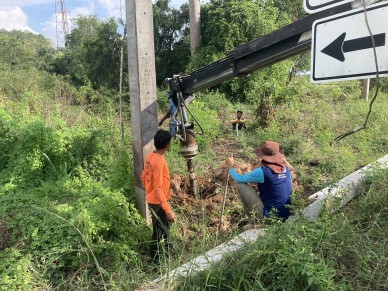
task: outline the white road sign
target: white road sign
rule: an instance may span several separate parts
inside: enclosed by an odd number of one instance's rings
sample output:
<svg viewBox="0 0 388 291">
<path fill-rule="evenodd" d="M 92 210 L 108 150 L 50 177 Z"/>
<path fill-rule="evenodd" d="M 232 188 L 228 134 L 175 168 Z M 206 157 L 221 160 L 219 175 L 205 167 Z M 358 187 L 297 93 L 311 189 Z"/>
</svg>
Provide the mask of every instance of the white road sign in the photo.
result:
<svg viewBox="0 0 388 291">
<path fill-rule="evenodd" d="M 304 0 L 304 8 L 306 12 L 311 14 L 316 12 L 340 5 L 350 2 L 355 1 L 353 0 Z"/>
<path fill-rule="evenodd" d="M 313 23 L 312 34 L 311 69 L 311 81 L 315 83 L 327 82 L 341 80 L 373 78 L 376 74 L 376 69 L 372 38 L 366 23 L 364 13 L 364 9 L 362 8 L 318 20 Z M 367 7 L 367 17 L 370 29 L 373 36 L 377 59 L 379 75 L 384 76 L 388 75 L 388 1 L 372 5 Z"/>
</svg>

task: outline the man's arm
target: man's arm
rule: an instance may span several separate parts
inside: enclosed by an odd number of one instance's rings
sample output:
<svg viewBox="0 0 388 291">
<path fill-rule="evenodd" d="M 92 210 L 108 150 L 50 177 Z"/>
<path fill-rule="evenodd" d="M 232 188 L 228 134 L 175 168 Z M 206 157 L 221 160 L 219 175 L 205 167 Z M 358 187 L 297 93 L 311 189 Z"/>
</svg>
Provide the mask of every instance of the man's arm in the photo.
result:
<svg viewBox="0 0 388 291">
<path fill-rule="evenodd" d="M 163 116 L 161 120 L 159 122 L 159 126 L 162 126 L 163 122 L 168 118 L 171 116 L 171 107 Z"/>
<path fill-rule="evenodd" d="M 263 172 L 261 168 L 257 168 L 250 172 L 245 174 L 238 174 L 234 168 L 230 168 L 229 171 L 230 176 L 237 182 L 235 183 L 263 183 L 264 181 L 264 176 Z"/>
<path fill-rule="evenodd" d="M 228 172 L 231 177 L 238 183 L 263 183 L 264 181 L 264 174 L 261 168 L 257 168 L 250 172 L 242 175 L 237 173 L 235 169 L 233 168 L 234 162 L 234 161 L 233 157 L 228 157 L 225 162 L 226 167 L 229 169 Z"/>
<path fill-rule="evenodd" d="M 166 213 L 168 219 L 173 222 L 175 221 L 175 215 L 172 210 L 166 198 L 163 187 L 163 170 L 161 169 L 161 165 L 159 164 L 154 170 L 154 187 L 155 195 L 160 203 L 162 208 Z"/>
</svg>

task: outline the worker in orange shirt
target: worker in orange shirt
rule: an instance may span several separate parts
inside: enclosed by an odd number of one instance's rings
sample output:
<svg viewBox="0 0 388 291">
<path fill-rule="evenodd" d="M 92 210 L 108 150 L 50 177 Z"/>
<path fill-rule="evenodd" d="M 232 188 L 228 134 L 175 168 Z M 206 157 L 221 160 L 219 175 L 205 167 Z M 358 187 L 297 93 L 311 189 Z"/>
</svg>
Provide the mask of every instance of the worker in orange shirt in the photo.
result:
<svg viewBox="0 0 388 291">
<path fill-rule="evenodd" d="M 168 250 L 171 246 L 168 241 L 171 222 L 174 222 L 176 218 L 168 202 L 170 198 L 170 179 L 168 166 L 164 155 L 169 150 L 171 138 L 171 134 L 167 131 L 159 129 L 154 137 L 154 141 L 155 151 L 151 152 L 147 157 L 142 175 L 142 179 L 146 194 L 146 200 L 151 213 L 153 233 L 152 231 L 151 252 L 151 258 L 155 261 L 159 261 L 159 250 L 161 246 L 161 241 L 164 240 L 167 245 Z"/>
</svg>

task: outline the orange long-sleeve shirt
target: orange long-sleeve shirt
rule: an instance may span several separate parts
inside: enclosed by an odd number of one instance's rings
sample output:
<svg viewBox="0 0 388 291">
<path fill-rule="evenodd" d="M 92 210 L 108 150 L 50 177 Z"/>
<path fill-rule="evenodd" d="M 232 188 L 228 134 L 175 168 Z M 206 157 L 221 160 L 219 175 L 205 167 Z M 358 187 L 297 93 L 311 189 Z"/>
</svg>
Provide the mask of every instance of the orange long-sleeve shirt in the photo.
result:
<svg viewBox="0 0 388 291">
<path fill-rule="evenodd" d="M 147 203 L 152 204 L 160 204 L 166 213 L 172 212 L 171 208 L 168 203 L 168 201 L 170 198 L 170 179 L 168 167 L 164 156 L 155 152 L 152 152 L 147 156 L 144 169 L 142 175 L 142 181 L 145 189 L 146 195 L 146 199 Z"/>
</svg>

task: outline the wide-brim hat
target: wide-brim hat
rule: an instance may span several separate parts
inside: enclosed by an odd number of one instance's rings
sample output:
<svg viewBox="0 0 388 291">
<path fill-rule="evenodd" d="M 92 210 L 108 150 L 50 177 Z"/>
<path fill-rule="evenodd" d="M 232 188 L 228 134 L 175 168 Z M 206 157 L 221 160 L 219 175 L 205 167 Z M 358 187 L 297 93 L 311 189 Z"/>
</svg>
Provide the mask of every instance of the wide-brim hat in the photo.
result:
<svg viewBox="0 0 388 291">
<path fill-rule="evenodd" d="M 255 152 L 258 157 L 270 163 L 279 163 L 277 164 L 283 163 L 284 159 L 284 155 L 278 143 L 273 141 L 265 141 L 261 146 L 255 149 Z"/>
</svg>

